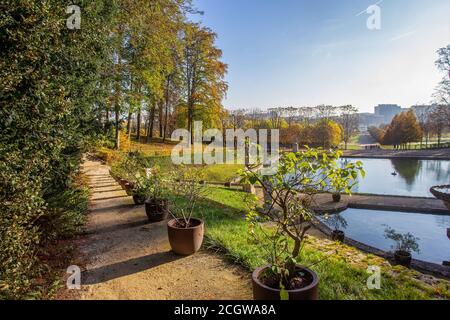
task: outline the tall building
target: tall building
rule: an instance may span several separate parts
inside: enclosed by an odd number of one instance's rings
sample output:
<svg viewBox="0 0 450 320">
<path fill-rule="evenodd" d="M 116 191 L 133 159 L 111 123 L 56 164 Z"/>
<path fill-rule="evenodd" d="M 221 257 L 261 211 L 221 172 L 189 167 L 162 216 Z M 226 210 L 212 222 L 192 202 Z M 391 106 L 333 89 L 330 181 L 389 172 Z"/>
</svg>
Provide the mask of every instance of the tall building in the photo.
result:
<svg viewBox="0 0 450 320">
<path fill-rule="evenodd" d="M 384 117 L 380 115 L 378 115 L 371 113 L 359 113 L 359 130 L 363 132 L 363 131 L 367 131 L 369 127 L 373 126 L 377 127 L 384 123 Z"/>
<path fill-rule="evenodd" d="M 379 105 L 375 107 L 375 115 L 382 116 L 384 120 L 383 123 L 387 124 L 391 122 L 394 117 L 404 111 L 401 107 L 401 106 L 394 104 L 379 104 Z"/>
</svg>

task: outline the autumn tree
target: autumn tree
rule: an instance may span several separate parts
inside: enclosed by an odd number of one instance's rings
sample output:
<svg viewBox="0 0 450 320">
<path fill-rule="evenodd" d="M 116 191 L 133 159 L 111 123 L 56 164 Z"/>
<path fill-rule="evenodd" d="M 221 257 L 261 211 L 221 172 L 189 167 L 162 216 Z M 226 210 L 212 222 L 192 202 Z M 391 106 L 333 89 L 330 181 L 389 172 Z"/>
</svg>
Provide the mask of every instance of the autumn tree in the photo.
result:
<svg viewBox="0 0 450 320">
<path fill-rule="evenodd" d="M 337 147 L 342 140 L 342 130 L 340 126 L 335 122 L 331 120 L 323 119 L 316 123 L 313 127 L 313 146 L 319 146 L 323 148 Z"/>
<path fill-rule="evenodd" d="M 374 126 L 372 126 L 368 128 L 368 131 L 372 138 L 376 141 L 381 144 L 384 142 L 384 137 L 385 133 L 384 130 Z"/>
<path fill-rule="evenodd" d="M 182 76 L 182 93 L 183 105 L 187 122 L 187 127 L 191 134 L 191 142 L 193 142 L 193 122 L 196 120 L 203 120 L 205 127 L 212 126 L 217 127 L 220 123 L 219 114 L 223 108 L 221 102 L 226 93 L 228 87 L 224 79 L 227 69 L 227 65 L 220 61 L 223 52 L 215 46 L 216 34 L 209 29 L 194 23 L 187 23 L 184 28 L 182 41 L 183 49 L 183 55 L 179 66 Z"/>
<path fill-rule="evenodd" d="M 407 144 L 413 142 L 418 142 L 422 140 L 423 136 L 423 132 L 412 110 L 401 113 L 395 116 L 391 123 L 386 130 L 383 139 L 383 143 L 387 145 L 393 145 L 396 147 L 400 146 L 406 148 Z"/>
</svg>

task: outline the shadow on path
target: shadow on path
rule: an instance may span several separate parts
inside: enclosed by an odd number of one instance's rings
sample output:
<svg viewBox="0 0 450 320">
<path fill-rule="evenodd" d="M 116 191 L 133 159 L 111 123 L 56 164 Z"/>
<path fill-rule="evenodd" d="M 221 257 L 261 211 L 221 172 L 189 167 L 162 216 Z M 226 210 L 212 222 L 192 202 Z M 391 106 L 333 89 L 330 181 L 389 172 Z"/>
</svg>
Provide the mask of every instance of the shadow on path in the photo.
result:
<svg viewBox="0 0 450 320">
<path fill-rule="evenodd" d="M 82 273 L 83 284 L 90 285 L 104 282 L 137 273 L 151 269 L 161 265 L 175 261 L 183 258 L 182 256 L 178 256 L 170 251 L 168 252 L 161 252 L 113 264 L 86 271 Z"/>
</svg>

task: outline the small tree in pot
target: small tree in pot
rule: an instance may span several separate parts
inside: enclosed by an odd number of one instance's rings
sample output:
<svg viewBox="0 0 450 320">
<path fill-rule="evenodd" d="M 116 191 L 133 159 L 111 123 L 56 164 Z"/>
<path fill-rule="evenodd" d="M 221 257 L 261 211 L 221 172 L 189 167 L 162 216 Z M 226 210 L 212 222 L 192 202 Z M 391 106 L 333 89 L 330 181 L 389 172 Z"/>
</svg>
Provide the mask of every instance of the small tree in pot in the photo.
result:
<svg viewBox="0 0 450 320">
<path fill-rule="evenodd" d="M 327 222 L 329 226 L 333 228 L 331 235 L 332 240 L 337 241 L 344 242 L 345 238 L 345 232 L 341 229 L 346 229 L 347 225 L 348 225 L 346 220 L 344 219 L 340 213 L 334 213 L 336 214 L 328 215 L 325 217 Z"/>
<path fill-rule="evenodd" d="M 351 190 L 357 183 L 358 172 L 351 170 L 355 165 L 359 168 L 361 168 L 361 174 L 363 178 L 365 175 L 365 173 L 362 169 L 362 162 L 358 161 L 356 163 L 346 162 L 340 166 L 333 168 L 331 174 L 340 178 L 338 179 L 330 179 L 329 183 L 331 187 L 333 201 L 337 203 L 341 201 L 341 194 L 343 193 L 350 194 Z"/>
<path fill-rule="evenodd" d="M 161 173 L 159 166 L 155 166 L 152 168 L 146 170 L 146 177 L 145 177 L 147 188 L 145 206 L 147 216 L 150 222 L 157 222 L 162 221 L 167 219 L 169 213 L 168 206 L 168 201 L 166 197 L 166 185 L 164 182 L 163 176 Z"/>
<path fill-rule="evenodd" d="M 388 226 L 385 230 L 385 238 L 392 240 L 396 243 L 391 247 L 394 251 L 394 258 L 397 263 L 406 267 L 410 267 L 412 259 L 412 252 L 420 253 L 418 242 L 420 239 L 409 233 L 402 234 L 397 232 L 393 229 Z"/>
<path fill-rule="evenodd" d="M 147 177 L 138 175 L 136 177 L 135 183 L 134 181 L 133 186 L 132 193 L 133 199 L 136 205 L 143 205 L 145 202 L 150 193 L 151 186 L 151 182 L 150 181 Z"/>
<path fill-rule="evenodd" d="M 169 207 L 169 212 L 173 219 L 168 222 L 168 234 L 171 247 L 174 252 L 181 255 L 190 255 L 198 251 L 202 245 L 204 234 L 204 223 L 202 219 L 193 217 L 198 201 L 203 195 L 205 191 L 205 186 L 199 183 L 202 179 L 202 171 L 198 168 L 188 168 L 181 166 L 173 175 L 171 191 L 177 195 L 182 197 L 182 201 L 178 203 L 174 200 Z"/>
<path fill-rule="evenodd" d="M 252 275 L 254 299 L 261 300 L 287 298 L 297 300 L 318 298 L 318 277 L 313 271 L 301 265 L 301 254 L 306 233 L 315 223 L 315 214 L 311 207 L 311 199 L 314 194 L 329 191 L 331 187 L 329 182 L 341 179 L 348 182 L 345 177 L 358 175 L 358 171 L 363 173 L 361 166 L 356 164 L 350 164 L 343 169 L 339 168 L 338 161 L 341 151 L 331 151 L 326 153 L 321 150 L 308 149 L 303 152 L 285 154 L 280 158 L 278 168 L 275 174 L 271 176 L 264 176 L 261 171 L 254 170 L 250 168 L 241 172 L 242 182 L 260 185 L 266 195 L 266 201 L 264 209 L 259 208 L 254 198 L 249 202 L 254 204 L 248 216 L 251 228 L 251 233 L 255 236 L 264 236 L 271 244 L 264 248 L 269 252 L 269 265 L 257 269 Z M 261 222 L 269 222 L 275 227 L 269 232 L 261 226 Z M 350 190 L 348 185 L 344 190 Z"/>
</svg>

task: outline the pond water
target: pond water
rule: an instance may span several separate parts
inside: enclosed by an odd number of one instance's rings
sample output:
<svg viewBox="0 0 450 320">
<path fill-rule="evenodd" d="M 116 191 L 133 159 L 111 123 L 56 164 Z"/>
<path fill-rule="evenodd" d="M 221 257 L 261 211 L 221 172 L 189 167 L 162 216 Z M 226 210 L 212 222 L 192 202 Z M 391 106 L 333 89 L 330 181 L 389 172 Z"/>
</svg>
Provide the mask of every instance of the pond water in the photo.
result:
<svg viewBox="0 0 450 320">
<path fill-rule="evenodd" d="M 429 190 L 432 186 L 450 184 L 450 161 L 446 160 L 424 160 L 402 159 L 367 159 L 345 158 L 341 161 L 350 162 L 362 161 L 366 176 L 364 179 L 359 179 L 358 185 L 353 188 L 353 193 L 364 193 L 386 195 L 411 196 L 420 197 L 433 197 Z M 397 175 L 393 175 L 394 171 Z"/>
<path fill-rule="evenodd" d="M 440 264 L 444 261 L 450 260 L 450 240 L 447 236 L 447 228 L 450 228 L 450 216 L 445 216 L 415 213 L 409 213 L 386 211 L 381 211 L 358 209 L 348 209 L 341 213 L 341 217 L 345 219 L 347 226 L 339 229 L 345 230 L 346 236 L 360 242 L 387 251 L 391 251 L 391 246 L 395 244 L 393 241 L 384 237 L 384 232 L 388 225 L 398 232 L 403 234 L 408 232 L 419 238 L 418 242 L 420 253 L 412 253 L 414 258 L 425 261 Z M 324 221 L 327 225 L 329 222 Z"/>
</svg>

